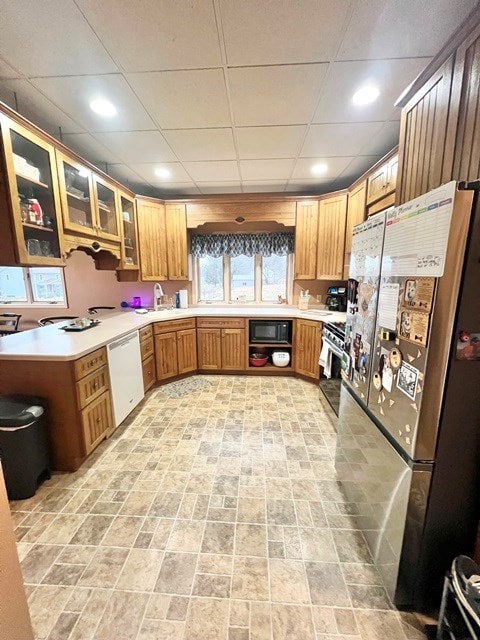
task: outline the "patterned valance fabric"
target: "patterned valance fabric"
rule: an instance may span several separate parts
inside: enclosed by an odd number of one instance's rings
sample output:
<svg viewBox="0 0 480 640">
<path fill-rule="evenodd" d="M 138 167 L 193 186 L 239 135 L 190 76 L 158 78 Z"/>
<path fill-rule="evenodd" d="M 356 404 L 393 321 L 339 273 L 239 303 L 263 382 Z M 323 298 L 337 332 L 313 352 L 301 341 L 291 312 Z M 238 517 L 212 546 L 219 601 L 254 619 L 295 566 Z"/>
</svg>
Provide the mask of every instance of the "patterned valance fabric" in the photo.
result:
<svg viewBox="0 0 480 640">
<path fill-rule="evenodd" d="M 192 254 L 197 257 L 218 257 L 223 256 L 236 257 L 241 255 L 252 256 L 259 254 L 263 256 L 269 256 L 273 254 L 283 256 L 294 252 L 294 233 L 284 233 L 260 233 L 252 234 L 242 233 L 218 234 L 192 235 L 192 241 L 191 246 Z"/>
</svg>

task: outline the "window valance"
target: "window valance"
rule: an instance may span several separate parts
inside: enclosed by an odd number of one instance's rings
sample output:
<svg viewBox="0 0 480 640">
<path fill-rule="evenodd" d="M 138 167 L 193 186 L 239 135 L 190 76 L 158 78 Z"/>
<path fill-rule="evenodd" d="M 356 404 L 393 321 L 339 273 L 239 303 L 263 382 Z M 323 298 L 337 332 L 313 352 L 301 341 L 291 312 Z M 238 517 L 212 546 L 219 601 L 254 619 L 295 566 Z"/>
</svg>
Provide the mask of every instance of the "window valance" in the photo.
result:
<svg viewBox="0 0 480 640">
<path fill-rule="evenodd" d="M 283 256 L 294 252 L 294 233 L 283 232 L 281 233 L 256 233 L 252 234 L 244 233 L 216 234 L 192 235 L 191 249 L 194 256 L 199 257 L 219 257 L 224 255 L 232 257 L 236 257 L 241 255 L 252 256 L 258 254 L 268 257 L 273 254 Z"/>
</svg>

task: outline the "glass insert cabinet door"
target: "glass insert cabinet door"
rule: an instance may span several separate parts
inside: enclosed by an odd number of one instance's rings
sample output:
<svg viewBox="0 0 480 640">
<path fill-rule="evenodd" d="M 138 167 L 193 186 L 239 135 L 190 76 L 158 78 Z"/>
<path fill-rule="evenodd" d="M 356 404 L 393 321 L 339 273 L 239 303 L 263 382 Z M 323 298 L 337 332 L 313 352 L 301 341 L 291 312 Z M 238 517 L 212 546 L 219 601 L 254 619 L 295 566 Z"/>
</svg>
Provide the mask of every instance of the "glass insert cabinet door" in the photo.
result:
<svg viewBox="0 0 480 640">
<path fill-rule="evenodd" d="M 136 211 L 134 199 L 126 194 L 119 192 L 120 213 L 122 229 L 122 269 L 139 269 Z"/>
<path fill-rule="evenodd" d="M 60 198 L 57 180 L 57 172 L 54 147 L 31 131 L 2 115 L 0 119 L 1 132 L 4 150 L 11 201 L 11 207 L 16 240 L 16 252 L 19 263 L 29 265 L 55 265 L 64 264 L 61 243 L 62 231 Z"/>
<path fill-rule="evenodd" d="M 64 229 L 79 232 L 83 235 L 96 236 L 94 209 L 92 199 L 92 174 L 90 170 L 68 156 L 57 150 L 57 160 L 59 171 L 59 178 L 63 215 Z"/>
<path fill-rule="evenodd" d="M 119 225 L 119 219 L 117 205 L 116 191 L 115 187 L 98 176 L 94 174 L 93 179 L 97 224 L 97 234 L 107 239 L 118 241 L 120 240 Z"/>
</svg>

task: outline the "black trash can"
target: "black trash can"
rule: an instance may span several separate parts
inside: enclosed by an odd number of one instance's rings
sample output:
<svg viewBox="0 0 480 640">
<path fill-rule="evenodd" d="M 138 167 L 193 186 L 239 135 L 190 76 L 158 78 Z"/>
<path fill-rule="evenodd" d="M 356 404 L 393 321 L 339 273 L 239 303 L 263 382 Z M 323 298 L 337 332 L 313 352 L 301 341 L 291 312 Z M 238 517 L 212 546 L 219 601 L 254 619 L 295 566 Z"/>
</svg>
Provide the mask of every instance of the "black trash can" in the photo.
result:
<svg viewBox="0 0 480 640">
<path fill-rule="evenodd" d="M 8 497 L 11 500 L 20 500 L 32 497 L 35 493 L 40 480 L 50 478 L 44 403 L 40 398 L 32 396 L 16 395 L 12 396 L 0 396 L 0 457 L 3 469 Z"/>
</svg>

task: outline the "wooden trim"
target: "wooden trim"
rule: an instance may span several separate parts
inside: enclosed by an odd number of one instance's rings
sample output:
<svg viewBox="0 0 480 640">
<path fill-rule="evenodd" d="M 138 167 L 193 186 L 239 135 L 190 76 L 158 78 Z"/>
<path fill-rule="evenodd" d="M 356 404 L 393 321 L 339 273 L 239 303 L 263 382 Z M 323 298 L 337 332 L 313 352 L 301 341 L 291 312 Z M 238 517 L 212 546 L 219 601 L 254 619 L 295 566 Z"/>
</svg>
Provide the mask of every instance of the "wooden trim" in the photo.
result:
<svg viewBox="0 0 480 640">
<path fill-rule="evenodd" d="M 396 194 L 394 192 L 383 198 L 375 202 L 367 207 L 367 216 L 373 215 L 395 204 Z"/>
<path fill-rule="evenodd" d="M 440 68 L 456 50 L 460 47 L 463 42 L 480 23 L 480 5 L 473 9 L 469 15 L 453 34 L 449 39 L 445 46 L 431 61 L 427 66 L 402 93 L 396 101 L 395 106 L 404 107 Z"/>
</svg>

